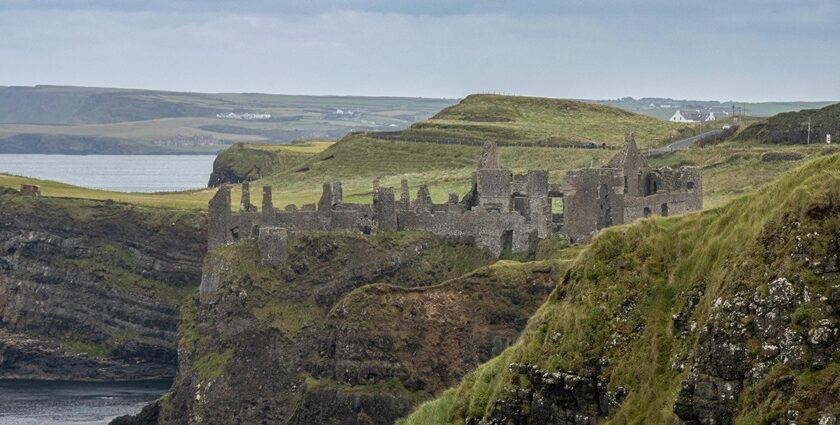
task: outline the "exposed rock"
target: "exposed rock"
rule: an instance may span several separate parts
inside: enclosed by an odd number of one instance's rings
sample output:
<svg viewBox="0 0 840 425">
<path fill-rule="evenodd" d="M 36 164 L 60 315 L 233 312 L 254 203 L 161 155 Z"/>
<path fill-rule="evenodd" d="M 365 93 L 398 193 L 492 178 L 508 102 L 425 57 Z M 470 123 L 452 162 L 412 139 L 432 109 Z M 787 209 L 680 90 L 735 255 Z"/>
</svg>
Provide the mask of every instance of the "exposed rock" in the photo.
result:
<svg viewBox="0 0 840 425">
<path fill-rule="evenodd" d="M 160 424 L 211 423 L 359 424 L 390 424 L 420 402 L 444 390 L 480 362 L 494 356 L 513 342 L 531 314 L 556 283 L 555 277 L 544 268 L 525 264 L 516 280 L 503 277 L 518 266 L 488 267 L 441 285 L 430 286 L 494 260 L 490 253 L 461 243 L 444 241 L 427 234 L 405 232 L 373 236 L 325 234 L 289 237 L 289 258 L 279 270 L 262 265 L 254 241 L 243 241 L 209 252 L 203 276 L 218 283 L 217 289 L 195 300 L 193 314 L 187 310 L 182 322 L 178 377 L 164 403 L 158 402 Z M 204 366 L 221 358 L 228 359 L 210 370 Z M 386 284 L 359 287 L 378 281 Z"/>
<path fill-rule="evenodd" d="M 173 375 L 176 361 L 175 334 L 180 299 L 197 287 L 205 242 L 204 215 L 130 206 L 107 201 L 101 202 L 0 194 L 0 367 L 0 378 L 107 380 L 140 379 Z"/>
</svg>

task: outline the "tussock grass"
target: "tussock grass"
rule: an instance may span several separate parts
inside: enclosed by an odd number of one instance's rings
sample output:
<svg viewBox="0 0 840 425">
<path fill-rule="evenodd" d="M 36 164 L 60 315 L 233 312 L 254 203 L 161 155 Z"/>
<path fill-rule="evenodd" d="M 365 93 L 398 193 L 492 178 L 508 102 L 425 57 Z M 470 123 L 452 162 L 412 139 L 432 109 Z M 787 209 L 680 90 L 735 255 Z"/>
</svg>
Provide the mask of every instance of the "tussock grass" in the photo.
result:
<svg viewBox="0 0 840 425">
<path fill-rule="evenodd" d="M 441 395 L 438 399 L 422 403 L 409 418 L 398 420 L 395 425 L 425 425 L 442 424 L 447 422 L 448 412 L 455 398 L 455 394 L 454 390 L 448 390 Z"/>
<path fill-rule="evenodd" d="M 789 246 L 776 247 L 781 251 L 768 254 L 759 238 L 790 222 L 807 222 L 811 210 L 840 205 L 840 158 L 839 154 L 820 158 L 786 174 L 777 182 L 719 208 L 677 217 L 645 219 L 632 225 L 619 226 L 605 230 L 581 253 L 568 273 L 566 280 L 532 318 L 516 344 L 466 377 L 455 391 L 455 401 L 437 400 L 426 405 L 443 423 L 462 424 L 467 416 L 480 417 L 489 412 L 495 400 L 502 397 L 514 377 L 507 367 L 512 362 L 534 364 L 548 370 L 588 372 L 588 360 L 603 358 L 609 362 L 600 375 L 612 388 L 623 386 L 629 390 L 619 412 L 606 423 L 674 423 L 673 403 L 686 372 L 676 372 L 670 366 L 670 358 L 688 356 L 696 343 L 696 332 L 689 338 L 676 338 L 670 318 L 686 304 L 684 293 L 698 287 L 704 288 L 701 301 L 692 314 L 699 328 L 703 327 L 715 298 L 746 288 L 759 288 L 776 275 L 798 272 L 799 265 L 790 260 Z M 763 398 L 772 388 L 770 378 L 745 391 L 741 403 L 747 407 L 738 423 L 765 423 L 766 418 L 802 401 L 776 398 L 771 403 Z M 837 365 L 833 363 L 821 372 L 788 371 L 810 395 L 835 385 Z M 765 254 L 776 260 L 771 264 L 764 263 Z M 404 423 L 413 423 L 418 417 L 412 416 Z"/>
</svg>

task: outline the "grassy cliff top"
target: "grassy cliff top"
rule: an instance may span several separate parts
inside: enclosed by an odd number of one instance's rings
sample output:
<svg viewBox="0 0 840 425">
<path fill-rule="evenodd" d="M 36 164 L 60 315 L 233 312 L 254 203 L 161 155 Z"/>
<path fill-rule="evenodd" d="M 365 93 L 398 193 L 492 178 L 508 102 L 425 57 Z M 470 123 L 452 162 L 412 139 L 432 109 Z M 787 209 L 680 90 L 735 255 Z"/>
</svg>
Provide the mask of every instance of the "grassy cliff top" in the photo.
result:
<svg viewBox="0 0 840 425">
<path fill-rule="evenodd" d="M 840 407 L 840 354 L 805 342 L 809 332 L 821 323 L 833 323 L 831 277 L 820 277 L 823 256 L 830 258 L 838 227 L 837 213 L 840 209 L 840 153 L 809 162 L 759 191 L 712 210 L 675 217 L 650 219 L 604 230 L 580 255 L 560 286 L 534 316 L 516 344 L 466 377 L 460 386 L 420 408 L 402 424 L 440 423 L 463 424 L 469 418 L 486 419 L 515 402 L 519 388 L 539 399 L 541 388 L 511 364 L 533 365 L 550 373 L 558 371 L 593 377 L 605 382 L 611 392 L 622 386 L 628 394 L 606 423 L 675 423 L 674 402 L 686 380 L 693 379 L 689 372 L 697 368 L 700 374 L 727 374 L 717 369 L 716 356 L 727 356 L 719 348 L 743 354 L 746 367 L 762 362 L 767 369 L 754 380 L 744 379 L 744 390 L 729 407 L 737 406 L 734 423 L 767 423 L 794 410 L 803 423 L 815 423 L 820 412 L 837 412 Z M 803 357 L 796 361 L 761 352 L 761 347 L 771 343 L 773 331 L 802 339 L 791 348 Z M 789 282 L 795 295 L 788 307 L 779 307 L 772 282 Z M 776 321 L 772 331 L 761 332 L 769 317 Z M 752 305 L 739 310 L 739 298 Z"/>
<path fill-rule="evenodd" d="M 641 148 L 659 147 L 669 141 L 693 135 L 706 129 L 711 124 L 678 124 L 604 105 L 571 100 L 533 97 L 475 94 L 467 97 L 457 104 L 444 109 L 430 119 L 415 124 L 403 132 L 403 138 L 410 140 L 463 142 L 491 140 L 506 144 L 537 145 L 577 145 L 592 142 L 609 146 L 621 146 L 625 134 L 635 133 L 637 142 Z"/>
</svg>

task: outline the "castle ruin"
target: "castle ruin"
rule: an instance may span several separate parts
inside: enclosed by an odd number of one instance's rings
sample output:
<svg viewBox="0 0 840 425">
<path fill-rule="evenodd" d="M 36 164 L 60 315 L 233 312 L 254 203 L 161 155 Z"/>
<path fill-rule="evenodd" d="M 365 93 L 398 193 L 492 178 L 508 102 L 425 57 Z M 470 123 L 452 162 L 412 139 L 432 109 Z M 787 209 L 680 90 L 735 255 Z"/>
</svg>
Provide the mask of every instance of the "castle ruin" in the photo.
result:
<svg viewBox="0 0 840 425">
<path fill-rule="evenodd" d="M 311 232 L 341 232 L 371 234 L 383 231 L 426 231 L 441 237 L 469 240 L 497 255 L 525 252 L 537 241 L 551 234 L 562 234 L 573 242 L 585 242 L 603 228 L 654 215 L 664 216 L 702 209 L 702 176 L 699 169 L 691 167 L 653 169 L 649 166 L 630 135 L 619 153 L 604 167 L 567 171 L 564 185 L 549 185 L 549 173 L 544 170 L 530 170 L 523 174 L 516 174 L 500 165 L 495 143 L 485 143 L 468 193 L 461 198 L 455 193 L 450 194 L 447 203 L 435 204 L 426 185 L 420 185 L 412 201 L 408 181 L 402 180 L 399 190 L 380 187 L 378 179 L 373 182 L 372 202 L 368 204 L 344 203 L 341 182 L 325 183 L 318 204 L 290 205 L 281 211 L 273 207 L 271 186 L 264 186 L 261 210 L 251 204 L 249 183 L 243 183 L 240 205 L 237 213 L 232 213 L 230 186 L 222 186 L 209 203 L 210 215 L 208 246 L 212 249 L 244 238 L 257 239 L 263 262 L 277 266 L 285 262 L 288 235 Z M 554 213 L 556 202 L 562 203 L 562 213 Z"/>
</svg>

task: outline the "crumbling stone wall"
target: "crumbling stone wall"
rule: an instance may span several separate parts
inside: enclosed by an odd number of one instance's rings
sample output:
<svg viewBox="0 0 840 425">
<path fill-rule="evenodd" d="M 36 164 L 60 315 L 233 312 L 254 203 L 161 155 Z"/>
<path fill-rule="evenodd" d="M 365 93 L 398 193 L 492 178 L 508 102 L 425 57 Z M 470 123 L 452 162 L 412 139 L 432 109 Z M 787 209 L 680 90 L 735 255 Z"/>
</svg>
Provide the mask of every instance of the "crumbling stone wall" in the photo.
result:
<svg viewBox="0 0 840 425">
<path fill-rule="evenodd" d="M 261 256 L 261 263 L 275 267 L 281 267 L 286 261 L 288 257 L 288 233 L 287 229 L 278 227 L 261 227 L 258 232 L 257 242 Z"/>
<path fill-rule="evenodd" d="M 637 219 L 653 216 L 667 216 L 702 209 L 702 175 L 700 170 L 694 167 L 681 167 L 675 170 L 667 167 L 656 169 L 651 168 L 637 148 L 633 136 L 627 135 L 623 149 L 603 168 L 575 170 L 567 172 L 566 180 L 568 187 L 564 192 L 564 221 L 563 232 L 574 241 L 584 241 L 589 239 L 601 229 L 613 225 L 632 222 Z"/>
<path fill-rule="evenodd" d="M 209 247 L 214 248 L 241 238 L 256 238 L 266 263 L 280 265 L 285 257 L 276 251 L 276 247 L 285 246 L 289 234 L 312 232 L 350 232 L 370 234 L 380 231 L 418 230 L 430 232 L 438 236 L 465 239 L 498 255 L 527 251 L 534 237 L 543 238 L 554 232 L 562 233 L 575 242 L 588 240 L 603 228 L 653 215 L 673 215 L 702 208 L 702 177 L 700 170 L 691 167 L 651 169 L 629 135 L 624 147 L 605 167 L 568 171 L 565 188 L 549 185 L 548 171 L 533 170 L 517 175 L 501 166 L 495 144 L 485 143 L 469 192 L 459 202 L 457 194 L 450 194 L 448 203 L 434 204 L 427 185 L 421 185 L 412 201 L 408 181 L 401 180 L 399 201 L 394 188 L 381 188 L 378 180 L 373 182 L 373 198 L 370 204 L 344 203 L 341 182 L 324 183 L 320 202 L 299 207 L 291 205 L 280 211 L 274 210 L 270 186 L 263 187 L 263 203 L 261 212 L 250 203 L 250 189 L 247 182 L 243 184 L 239 213 L 231 214 L 230 186 L 222 186 L 210 202 Z M 550 197 L 563 197 L 564 209 L 561 222 L 552 213 Z"/>
</svg>

